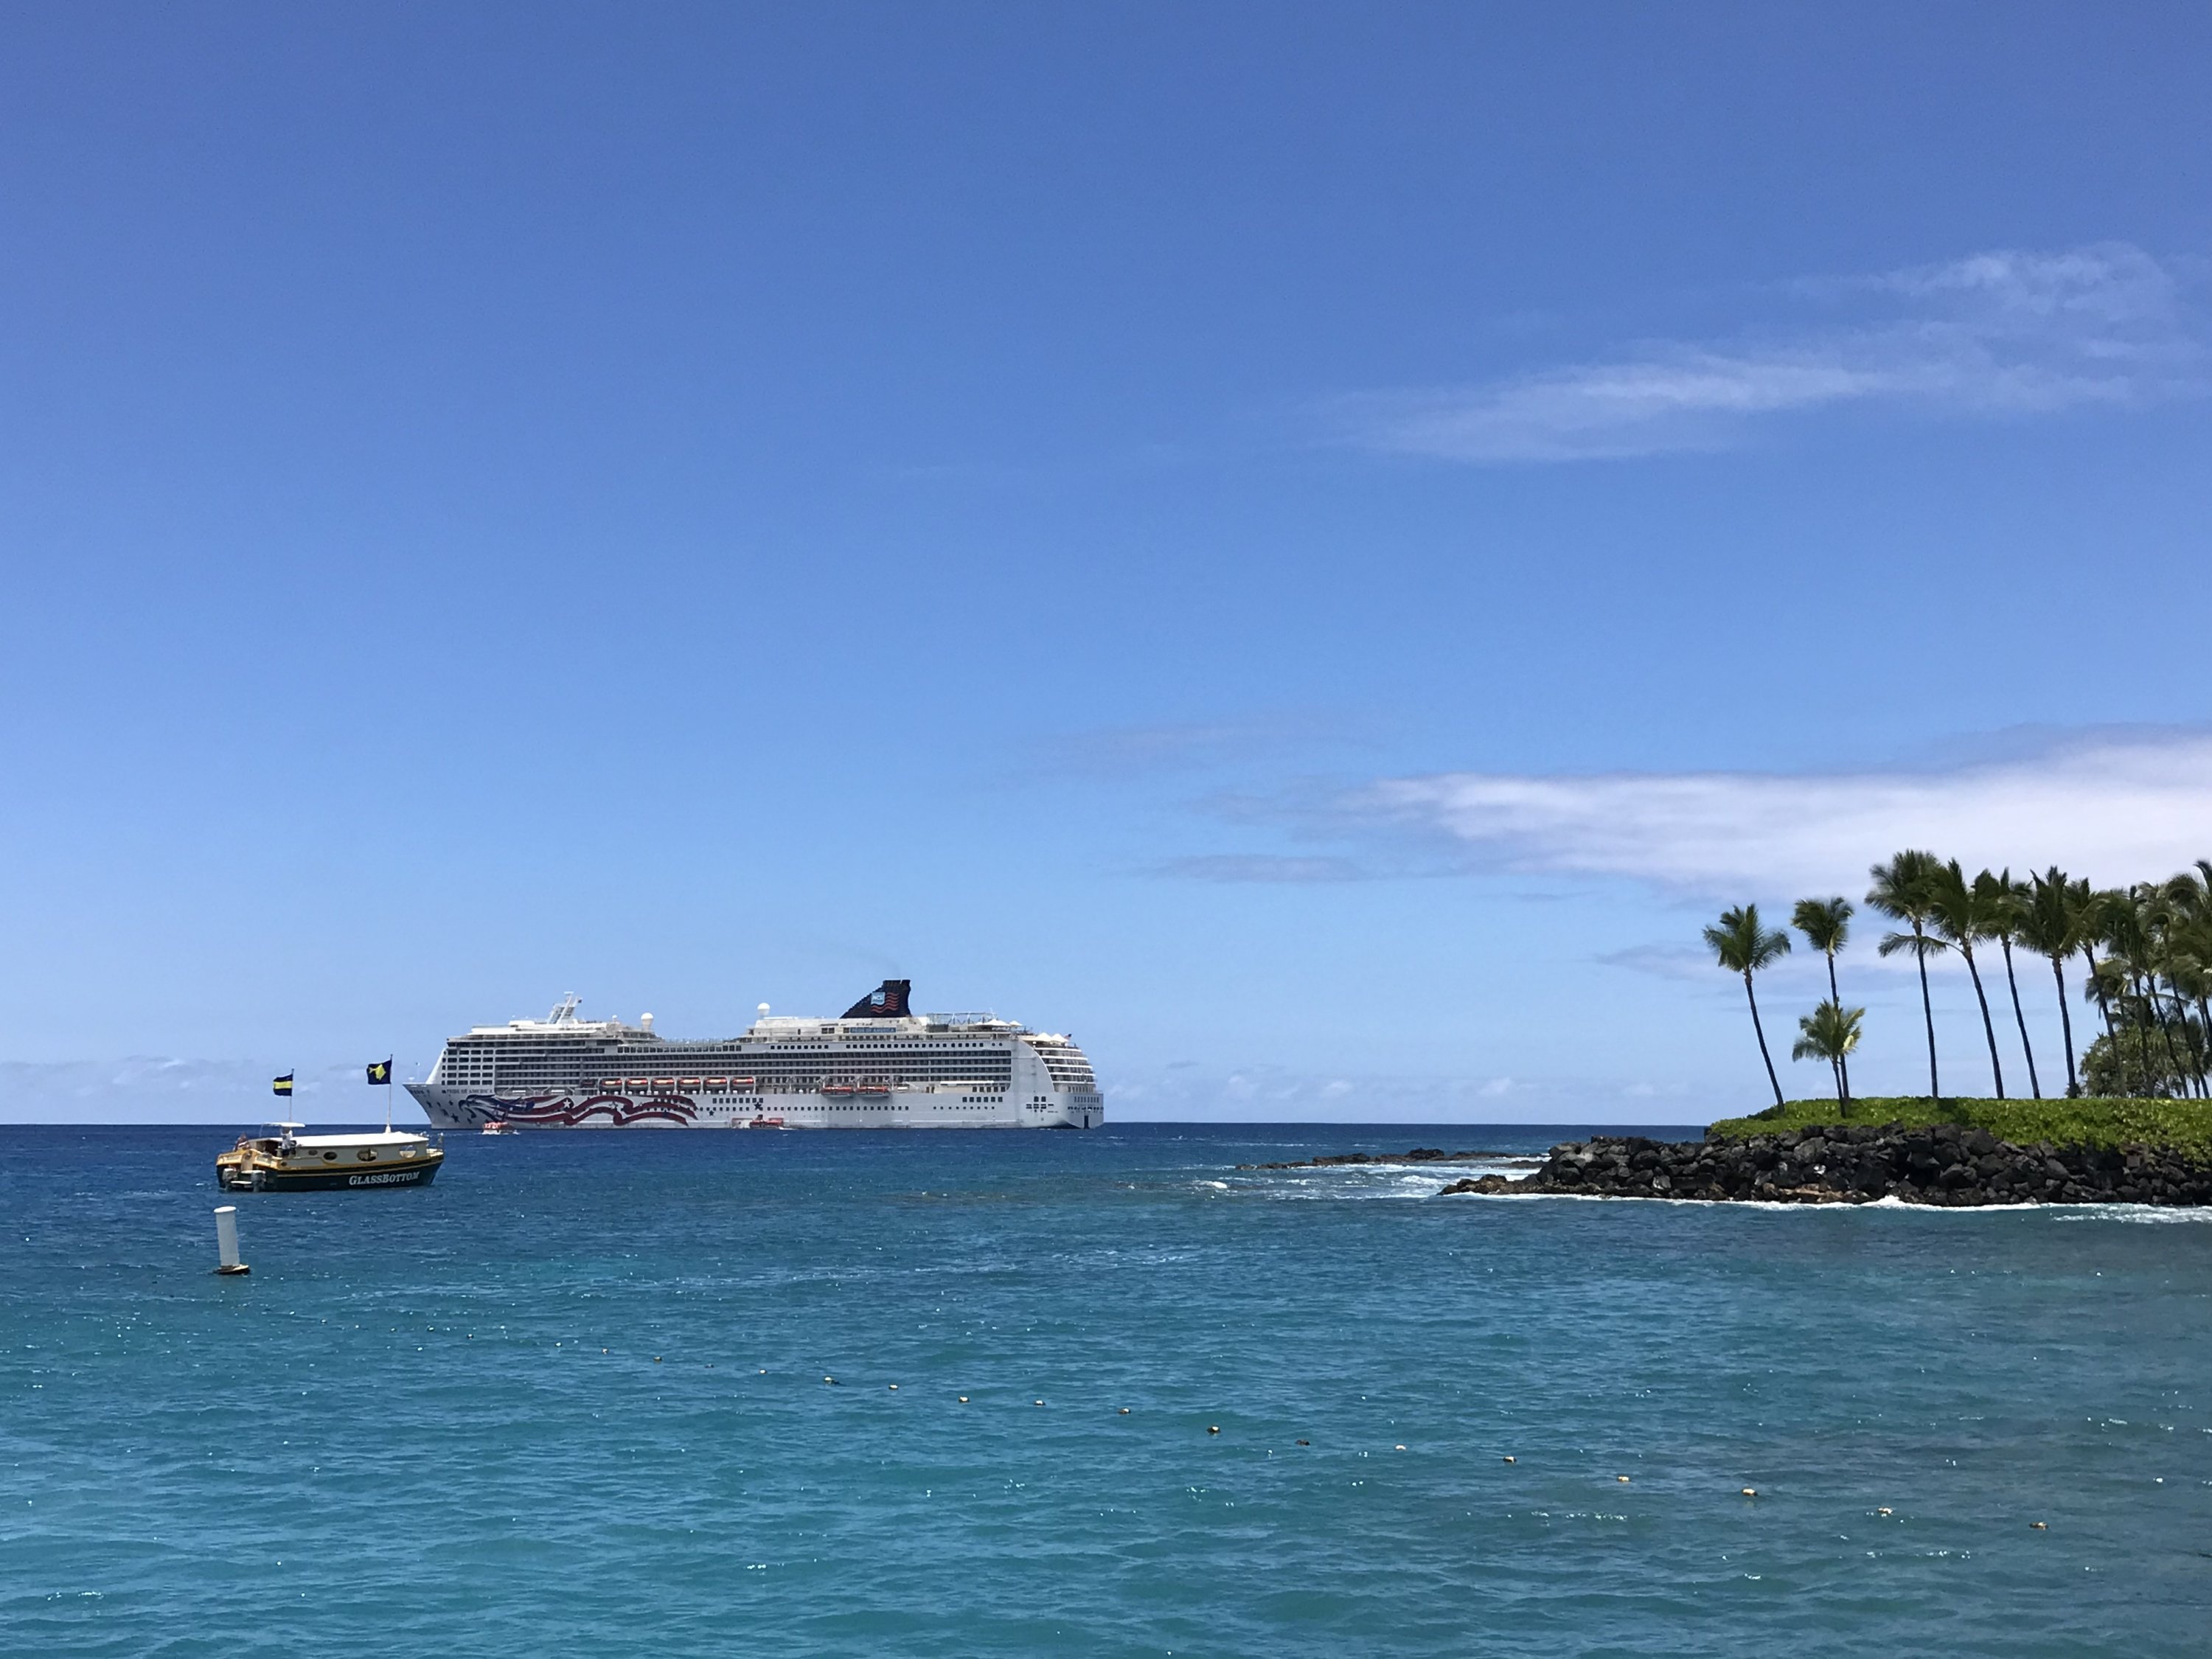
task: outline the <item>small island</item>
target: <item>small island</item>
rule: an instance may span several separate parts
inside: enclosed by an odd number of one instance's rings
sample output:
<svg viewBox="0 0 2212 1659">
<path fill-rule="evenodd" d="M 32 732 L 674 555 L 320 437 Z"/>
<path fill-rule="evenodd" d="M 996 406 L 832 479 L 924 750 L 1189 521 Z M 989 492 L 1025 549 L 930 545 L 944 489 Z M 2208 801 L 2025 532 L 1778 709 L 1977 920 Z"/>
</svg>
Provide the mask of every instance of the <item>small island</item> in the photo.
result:
<svg viewBox="0 0 2212 1659">
<path fill-rule="evenodd" d="M 1834 1100 L 1791 1102 L 1751 1117 L 1717 1121 L 1700 1142 L 1663 1142 L 1639 1136 L 1603 1137 L 1556 1146 L 1534 1173 L 1522 1179 L 1493 1173 L 1449 1183 L 1438 1195 L 1571 1195 L 1814 1204 L 1858 1204 L 1883 1200 L 1950 1207 L 2051 1203 L 2212 1204 L 2212 1104 L 2200 1101 L 2078 1098 L 2063 1101 L 1925 1100 L 1861 1101 L 1858 1107 L 1885 1121 L 1837 1122 Z"/>
</svg>

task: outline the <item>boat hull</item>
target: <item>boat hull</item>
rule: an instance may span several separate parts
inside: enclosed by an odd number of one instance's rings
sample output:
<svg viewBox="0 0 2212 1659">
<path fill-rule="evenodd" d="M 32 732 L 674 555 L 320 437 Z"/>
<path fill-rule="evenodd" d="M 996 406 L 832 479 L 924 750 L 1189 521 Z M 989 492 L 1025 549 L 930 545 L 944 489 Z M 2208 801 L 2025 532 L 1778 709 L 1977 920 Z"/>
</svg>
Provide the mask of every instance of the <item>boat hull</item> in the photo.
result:
<svg viewBox="0 0 2212 1659">
<path fill-rule="evenodd" d="M 836 1095 L 825 1092 L 656 1091 L 646 1094 L 571 1091 L 510 1095 L 410 1082 L 407 1087 L 434 1127 L 464 1130 L 501 1121 L 520 1129 L 715 1129 L 756 1127 L 797 1129 L 1091 1128 L 1103 1124 L 1103 1102 L 1095 1091 L 1042 1091 L 1019 1101 L 1001 1095 L 920 1089 Z M 757 1122 L 764 1117 L 781 1120 L 775 1125 Z"/>
<path fill-rule="evenodd" d="M 218 1164 L 218 1186 L 226 1192 L 334 1190 L 372 1190 L 390 1188 L 428 1186 L 442 1166 L 443 1154 L 433 1152 L 402 1166 L 364 1169 L 359 1167 L 289 1170 L 264 1167 L 249 1169 Z"/>
</svg>

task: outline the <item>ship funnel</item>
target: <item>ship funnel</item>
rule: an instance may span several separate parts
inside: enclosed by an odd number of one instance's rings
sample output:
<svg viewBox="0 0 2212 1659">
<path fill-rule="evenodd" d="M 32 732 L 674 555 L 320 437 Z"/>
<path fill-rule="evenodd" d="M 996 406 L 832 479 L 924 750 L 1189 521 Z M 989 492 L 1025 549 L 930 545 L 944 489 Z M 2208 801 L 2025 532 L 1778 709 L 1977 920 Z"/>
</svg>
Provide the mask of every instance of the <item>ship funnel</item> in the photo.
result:
<svg viewBox="0 0 2212 1659">
<path fill-rule="evenodd" d="M 886 979 L 878 988 L 857 1002 L 842 1016 L 845 1019 L 902 1018 L 908 1016 L 911 986 L 910 981 Z"/>
</svg>

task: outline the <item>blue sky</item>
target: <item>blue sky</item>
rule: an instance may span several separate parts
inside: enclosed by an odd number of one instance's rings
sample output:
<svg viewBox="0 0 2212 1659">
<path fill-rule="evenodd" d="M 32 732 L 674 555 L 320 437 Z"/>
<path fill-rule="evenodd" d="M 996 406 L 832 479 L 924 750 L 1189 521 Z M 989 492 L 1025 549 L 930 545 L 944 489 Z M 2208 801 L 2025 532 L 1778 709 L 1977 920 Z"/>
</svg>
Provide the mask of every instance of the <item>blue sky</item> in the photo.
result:
<svg viewBox="0 0 2212 1659">
<path fill-rule="evenodd" d="M 1864 866 L 1903 844 L 2125 881 L 2212 854 L 2212 720 L 2202 646 L 2212 377 L 2212 14 L 2176 6 L 377 6 L 18 7 L 0 27 L 0 551 L 9 624 L 0 662 L 0 1118 L 253 1117 L 268 1072 L 298 1067 L 310 1116 L 359 1112 L 356 1064 L 392 1048 L 416 1073 L 466 1024 L 541 1012 L 563 993 L 676 1034 L 726 1034 L 757 1004 L 830 1012 L 890 973 L 932 1006 L 986 1006 L 1076 1033 L 1128 1115 L 1692 1121 L 1757 1103 L 1764 1085 L 1735 987 L 1693 949 L 1720 903 L 1863 890 Z M 1844 967 L 1869 1016 L 1861 1087 L 1911 1086 L 1915 994 L 1868 944 Z M 1947 971 L 1945 1051 L 1969 1078 L 1978 1039 Z M 1771 1030 L 1816 995 L 1804 961 L 1773 976 Z"/>
</svg>

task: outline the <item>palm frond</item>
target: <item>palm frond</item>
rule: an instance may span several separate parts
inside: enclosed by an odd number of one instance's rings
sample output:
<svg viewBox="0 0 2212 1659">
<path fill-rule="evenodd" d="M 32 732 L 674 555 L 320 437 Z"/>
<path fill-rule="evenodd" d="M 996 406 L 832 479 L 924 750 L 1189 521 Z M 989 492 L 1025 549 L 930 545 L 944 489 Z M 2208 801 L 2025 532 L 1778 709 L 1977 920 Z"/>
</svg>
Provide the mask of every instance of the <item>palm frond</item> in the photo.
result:
<svg viewBox="0 0 2212 1659">
<path fill-rule="evenodd" d="M 1763 927 L 1756 904 L 1746 904 L 1723 912 L 1717 923 L 1702 929 L 1702 938 L 1715 954 L 1719 967 L 1743 975 L 1756 972 L 1789 952 L 1791 947 L 1788 933 Z"/>
<path fill-rule="evenodd" d="M 1792 925 L 1806 937 L 1813 948 L 1832 956 L 1841 951 L 1848 939 L 1854 906 L 1840 895 L 1824 899 L 1807 898 L 1796 902 L 1792 913 Z"/>
</svg>

